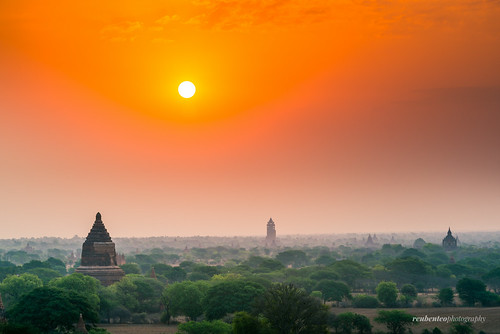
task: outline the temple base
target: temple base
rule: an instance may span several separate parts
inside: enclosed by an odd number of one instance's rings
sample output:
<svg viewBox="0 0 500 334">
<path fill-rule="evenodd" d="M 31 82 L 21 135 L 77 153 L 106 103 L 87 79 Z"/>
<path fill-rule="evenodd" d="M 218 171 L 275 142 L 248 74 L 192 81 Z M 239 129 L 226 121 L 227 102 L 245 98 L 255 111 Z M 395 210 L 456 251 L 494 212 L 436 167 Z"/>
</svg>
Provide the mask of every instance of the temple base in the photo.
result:
<svg viewBox="0 0 500 334">
<path fill-rule="evenodd" d="M 99 280 L 103 286 L 108 286 L 121 280 L 125 275 L 124 271 L 120 267 L 116 266 L 81 266 L 76 268 L 75 272 L 90 276 L 95 278 Z"/>
</svg>

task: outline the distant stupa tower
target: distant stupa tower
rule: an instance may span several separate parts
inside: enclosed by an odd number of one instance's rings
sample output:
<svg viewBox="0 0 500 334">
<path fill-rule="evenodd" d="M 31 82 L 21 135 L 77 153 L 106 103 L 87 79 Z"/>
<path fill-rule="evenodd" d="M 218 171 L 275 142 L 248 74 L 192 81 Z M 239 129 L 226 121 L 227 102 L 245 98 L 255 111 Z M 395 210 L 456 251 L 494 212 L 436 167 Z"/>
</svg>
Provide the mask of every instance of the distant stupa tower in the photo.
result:
<svg viewBox="0 0 500 334">
<path fill-rule="evenodd" d="M 452 236 L 451 228 L 449 228 L 449 229 L 446 236 L 443 240 L 442 243 L 442 247 L 443 247 L 445 251 L 449 251 L 453 250 L 457 248 L 457 239 Z"/>
<path fill-rule="evenodd" d="M 99 280 L 103 285 L 107 286 L 119 281 L 125 275 L 123 270 L 117 265 L 117 258 L 114 244 L 101 219 L 101 215 L 98 211 L 96 215 L 96 219 L 82 247 L 81 264 L 76 270 L 76 272 L 91 276 Z"/>
<path fill-rule="evenodd" d="M 5 323 L 7 322 L 5 313 L 5 309 L 3 303 L 1 295 L 1 292 L 0 295 L 0 324 Z"/>
<path fill-rule="evenodd" d="M 266 243 L 266 247 L 275 247 L 276 245 L 276 233 L 275 224 L 271 217 L 267 224 L 267 230 Z"/>
</svg>

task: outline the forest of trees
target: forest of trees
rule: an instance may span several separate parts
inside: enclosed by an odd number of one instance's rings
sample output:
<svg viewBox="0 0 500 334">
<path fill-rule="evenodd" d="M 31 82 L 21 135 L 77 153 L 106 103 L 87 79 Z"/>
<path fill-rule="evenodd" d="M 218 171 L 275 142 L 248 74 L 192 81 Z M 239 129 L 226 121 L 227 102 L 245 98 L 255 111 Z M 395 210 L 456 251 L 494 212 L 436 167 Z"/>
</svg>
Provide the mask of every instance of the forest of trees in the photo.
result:
<svg viewBox="0 0 500 334">
<path fill-rule="evenodd" d="M 318 246 L 314 247 L 267 249 L 261 247 L 249 248 L 214 247 L 185 249 L 155 248 L 126 254 L 126 264 L 121 266 L 127 275 L 119 282 L 105 288 L 92 277 L 76 274 L 68 259 L 68 251 L 55 248 L 41 254 L 30 254 L 23 250 L 0 251 L 0 290 L 10 327 L 25 326 L 25 332 L 71 332 L 81 313 L 88 325 L 103 323 L 181 323 L 178 327 L 179 333 L 292 333 L 371 333 L 371 324 L 367 318 L 357 313 L 343 311 L 343 307 L 366 308 L 381 308 L 375 321 L 386 324 L 389 333 L 402 333 L 411 325 L 406 312 L 392 313 L 384 308 L 460 306 L 490 307 L 500 305 L 500 249 L 463 246 L 451 252 L 445 252 L 440 246 L 425 242 L 414 247 L 405 247 L 399 244 L 387 244 L 375 249 L 343 246 L 333 247 Z M 17 261 L 21 258 L 27 261 L 21 264 Z M 456 324 L 462 326 L 467 331 L 467 324 Z M 94 328 L 93 332 L 103 332 Z"/>
</svg>

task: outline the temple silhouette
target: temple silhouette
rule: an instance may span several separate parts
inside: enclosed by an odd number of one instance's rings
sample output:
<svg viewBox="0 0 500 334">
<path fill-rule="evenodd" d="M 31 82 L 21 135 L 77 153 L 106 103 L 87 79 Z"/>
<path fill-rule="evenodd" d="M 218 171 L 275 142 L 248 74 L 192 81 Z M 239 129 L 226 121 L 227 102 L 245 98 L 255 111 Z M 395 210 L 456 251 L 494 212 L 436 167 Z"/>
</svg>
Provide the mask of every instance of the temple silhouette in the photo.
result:
<svg viewBox="0 0 500 334">
<path fill-rule="evenodd" d="M 5 313 L 5 309 L 3 303 L 1 295 L 1 292 L 0 295 L 0 324 L 5 323 L 7 322 Z"/>
<path fill-rule="evenodd" d="M 276 233 L 275 224 L 271 217 L 267 224 L 266 246 L 267 247 L 276 247 Z"/>
<path fill-rule="evenodd" d="M 110 285 L 121 280 L 125 274 L 123 270 L 118 266 L 117 259 L 117 255 L 115 249 L 115 245 L 105 227 L 102 221 L 99 211 L 96 215 L 96 219 L 82 247 L 81 264 L 76 270 L 76 272 L 91 276 L 99 280 L 105 286 Z"/>
<path fill-rule="evenodd" d="M 442 247 L 447 251 L 453 250 L 457 248 L 457 238 L 453 237 L 452 234 L 450 227 L 449 229 L 446 236 L 443 240 L 442 243 Z"/>
</svg>

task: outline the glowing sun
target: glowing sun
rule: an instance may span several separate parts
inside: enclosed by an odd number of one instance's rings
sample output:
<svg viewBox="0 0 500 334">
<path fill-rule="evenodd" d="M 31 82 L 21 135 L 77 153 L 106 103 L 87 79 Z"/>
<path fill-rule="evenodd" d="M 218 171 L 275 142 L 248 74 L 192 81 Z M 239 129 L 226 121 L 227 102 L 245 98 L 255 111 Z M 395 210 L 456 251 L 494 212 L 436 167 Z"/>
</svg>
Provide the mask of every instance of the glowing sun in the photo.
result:
<svg viewBox="0 0 500 334">
<path fill-rule="evenodd" d="M 196 88 L 194 84 L 192 82 L 188 81 L 183 81 L 178 87 L 178 91 L 180 95 L 184 98 L 190 98 L 195 94 Z"/>
</svg>

